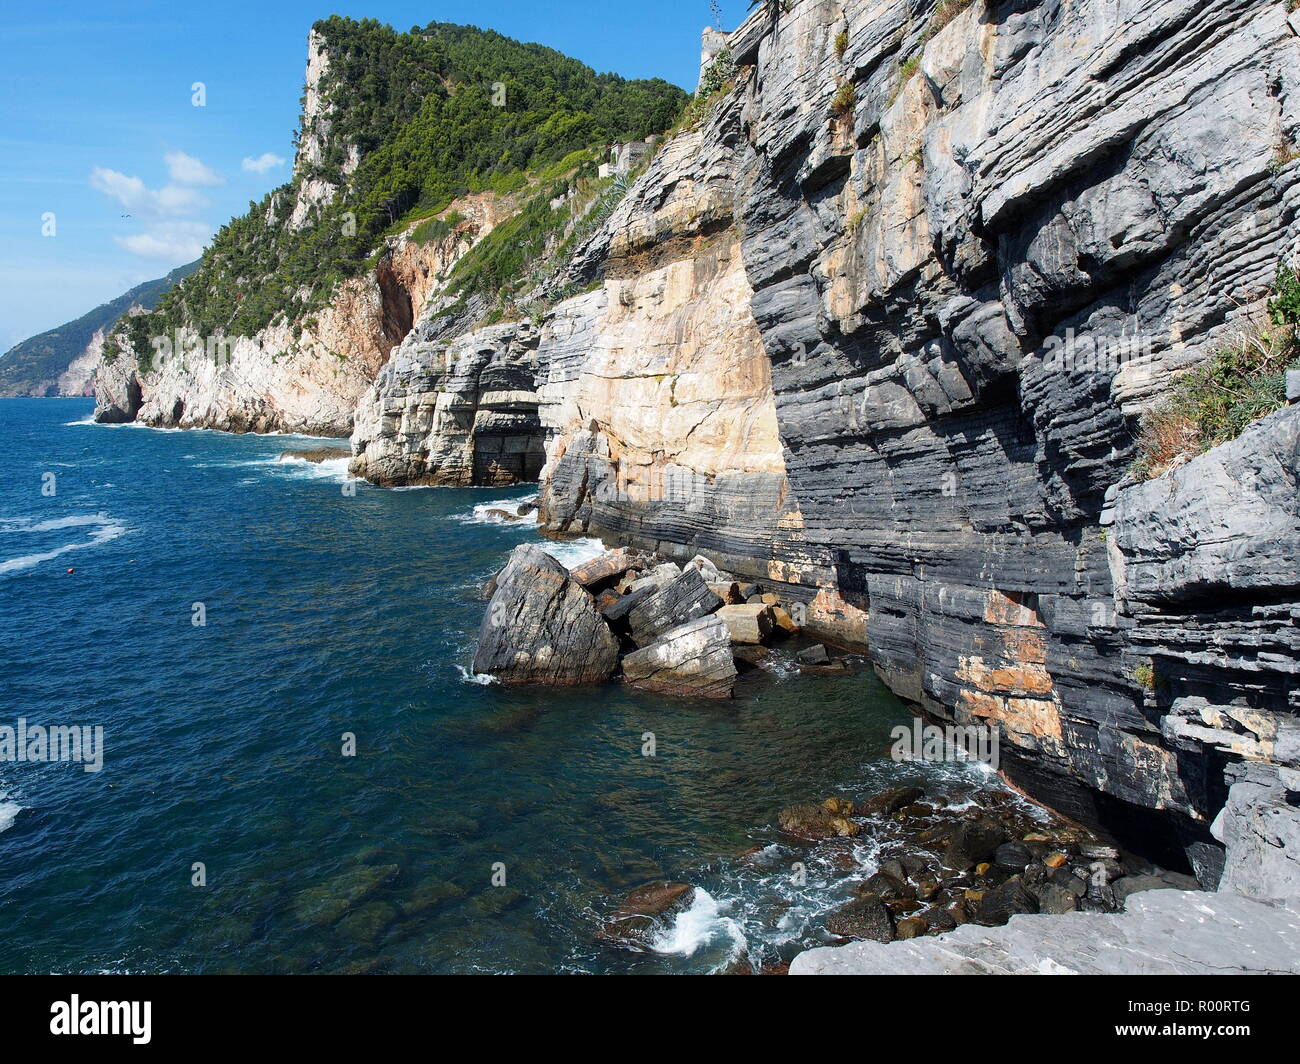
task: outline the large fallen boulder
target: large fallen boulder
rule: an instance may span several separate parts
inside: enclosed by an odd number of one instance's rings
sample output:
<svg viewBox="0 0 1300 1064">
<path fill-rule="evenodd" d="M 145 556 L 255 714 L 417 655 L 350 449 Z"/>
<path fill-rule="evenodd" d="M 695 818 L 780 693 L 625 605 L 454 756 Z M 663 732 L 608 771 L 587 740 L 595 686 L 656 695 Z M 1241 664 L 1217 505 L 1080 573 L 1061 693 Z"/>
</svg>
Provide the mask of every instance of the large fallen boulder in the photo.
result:
<svg viewBox="0 0 1300 1064">
<path fill-rule="evenodd" d="M 589 592 L 572 580 L 566 568 L 535 544 L 525 544 L 515 548 L 507 564 L 496 580 L 496 586 L 481 626 L 473 666 L 475 673 L 487 674 L 506 684 L 547 684 L 565 686 L 599 682 L 608 678 L 617 666 L 618 643 Z"/>
<path fill-rule="evenodd" d="M 771 635 L 774 627 L 773 608 L 767 604 L 756 603 L 754 604 L 725 605 L 717 612 L 717 616 L 727 625 L 732 643 L 755 645 L 764 643 Z"/>
<path fill-rule="evenodd" d="M 731 698 L 737 674 L 726 625 L 716 617 L 706 616 L 689 621 L 664 633 L 659 640 L 628 655 L 623 659 L 623 675 L 627 684 L 644 690 L 673 695 L 715 698 Z"/>
<path fill-rule="evenodd" d="M 590 589 L 621 576 L 630 570 L 640 568 L 647 563 L 649 557 L 641 552 L 624 547 L 613 549 L 571 569 L 570 576 L 573 580 L 584 587 Z"/>
<path fill-rule="evenodd" d="M 639 603 L 629 612 L 628 619 L 632 638 L 638 647 L 645 647 L 659 639 L 666 632 L 687 622 L 712 613 L 722 606 L 722 600 L 710 590 L 698 569 L 688 567 Z"/>
</svg>

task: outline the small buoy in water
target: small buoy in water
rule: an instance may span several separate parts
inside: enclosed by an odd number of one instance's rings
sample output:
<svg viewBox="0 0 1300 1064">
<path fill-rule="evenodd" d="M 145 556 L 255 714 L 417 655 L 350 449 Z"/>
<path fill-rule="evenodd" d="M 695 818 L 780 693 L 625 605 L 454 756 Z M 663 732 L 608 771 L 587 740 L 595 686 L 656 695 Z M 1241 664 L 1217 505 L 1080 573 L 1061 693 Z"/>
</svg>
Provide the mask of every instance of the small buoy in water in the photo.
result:
<svg viewBox="0 0 1300 1064">
<path fill-rule="evenodd" d="M 74 568 L 69 568 L 66 570 L 68 574 L 71 574 L 75 572 Z"/>
</svg>

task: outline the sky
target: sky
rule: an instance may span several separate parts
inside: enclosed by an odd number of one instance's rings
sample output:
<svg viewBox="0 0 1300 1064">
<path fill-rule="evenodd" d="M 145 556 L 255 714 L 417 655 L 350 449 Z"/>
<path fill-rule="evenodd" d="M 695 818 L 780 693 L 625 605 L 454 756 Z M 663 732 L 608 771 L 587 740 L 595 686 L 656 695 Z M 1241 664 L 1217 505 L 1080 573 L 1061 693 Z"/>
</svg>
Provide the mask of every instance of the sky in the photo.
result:
<svg viewBox="0 0 1300 1064">
<path fill-rule="evenodd" d="M 430 0 L 414 3 L 379 0 L 273 0 L 196 3 L 43 0 L 35 4 L 5 4 L 0 11 L 0 39 L 6 47 L 0 70 L 0 350 L 67 321 L 196 256 L 217 229 L 289 177 L 304 74 L 308 28 L 329 14 L 376 18 L 401 31 L 433 20 L 476 25 L 555 48 L 596 68 L 630 77 L 660 77 L 691 90 L 697 77 L 700 31 L 715 20 L 709 0 L 656 0 L 652 3 L 615 3 L 586 0 Z M 720 0 L 723 25 L 732 30 L 746 14 L 748 0 Z"/>
</svg>

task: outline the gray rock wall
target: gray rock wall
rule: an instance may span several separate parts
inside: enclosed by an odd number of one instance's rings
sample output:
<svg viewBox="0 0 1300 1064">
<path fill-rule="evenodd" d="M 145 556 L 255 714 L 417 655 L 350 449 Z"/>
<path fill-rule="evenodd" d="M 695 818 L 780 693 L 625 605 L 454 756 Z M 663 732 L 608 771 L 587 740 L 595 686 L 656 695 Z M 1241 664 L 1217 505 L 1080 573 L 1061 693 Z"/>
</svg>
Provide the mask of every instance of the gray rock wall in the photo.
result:
<svg viewBox="0 0 1300 1064">
<path fill-rule="evenodd" d="M 868 645 L 883 678 L 935 716 L 1001 724 L 1012 775 L 1075 815 L 1122 824 L 1154 808 L 1196 851 L 1224 795 L 1221 767 L 1202 744 L 1171 744 L 1128 655 L 1130 622 L 1117 607 L 1101 513 L 1133 461 L 1137 414 L 1179 368 L 1207 355 L 1236 329 L 1295 243 L 1298 162 L 1286 159 L 1300 123 L 1300 45 L 1283 4 L 1256 1 L 974 2 L 936 33 L 931 2 L 803 2 L 774 18 L 765 6 L 732 39 L 743 74 L 745 144 L 737 206 L 754 315 L 769 355 L 788 474 L 809 546 L 830 552 L 840 593 L 869 612 Z M 1276 594 L 1259 586 L 1242 592 L 1238 605 L 1248 611 Z M 1249 541 L 1261 530 L 1244 524 L 1229 533 Z M 1289 689 L 1294 677 L 1284 671 L 1269 682 Z M 1274 552 L 1266 536 L 1248 550 Z"/>
</svg>

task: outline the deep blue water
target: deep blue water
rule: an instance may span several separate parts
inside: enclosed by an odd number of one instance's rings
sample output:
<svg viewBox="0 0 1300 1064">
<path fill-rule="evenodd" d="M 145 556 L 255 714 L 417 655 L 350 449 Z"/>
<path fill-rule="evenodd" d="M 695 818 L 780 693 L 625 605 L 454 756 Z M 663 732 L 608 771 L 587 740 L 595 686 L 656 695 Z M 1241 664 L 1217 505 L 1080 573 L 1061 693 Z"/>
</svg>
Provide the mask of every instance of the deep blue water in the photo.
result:
<svg viewBox="0 0 1300 1064">
<path fill-rule="evenodd" d="M 888 761 L 889 729 L 909 716 L 874 677 L 762 679 L 726 706 L 672 701 L 609 686 L 575 691 L 501 689 L 464 677 L 484 605 L 476 593 L 514 544 L 537 535 L 530 525 L 498 525 L 476 516 L 489 501 L 529 497 L 529 489 L 342 490 L 340 469 L 276 459 L 305 440 L 91 425 L 89 400 L 0 400 L 0 428 L 7 446 L 0 506 L 0 723 L 103 725 L 105 765 L 0 763 L 0 971 L 712 971 L 743 952 L 764 964 L 819 941 L 808 920 L 846 896 L 839 872 L 814 864 L 807 886 L 791 885 L 772 824 L 781 806 L 837 793 L 857 794 L 921 770 Z M 601 919 L 629 889 L 663 877 L 690 881 L 705 892 L 657 953 L 633 953 L 594 942 Z M 357 757 L 341 757 L 342 733 L 356 733 Z M 658 757 L 640 755 L 645 731 L 657 735 Z M 553 547 L 570 560 L 593 547 L 582 543 Z M 193 862 L 205 863 L 207 886 L 191 885 Z M 44 473 L 55 473 L 57 495 L 41 495 Z M 758 864 L 737 855 L 771 843 Z M 206 627 L 191 624 L 196 602 L 206 606 Z M 505 864 L 506 886 L 492 885 L 494 863 Z"/>
</svg>

